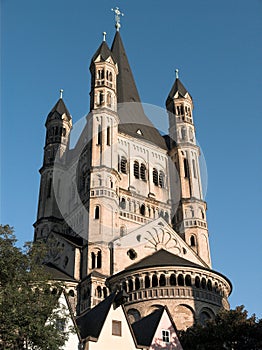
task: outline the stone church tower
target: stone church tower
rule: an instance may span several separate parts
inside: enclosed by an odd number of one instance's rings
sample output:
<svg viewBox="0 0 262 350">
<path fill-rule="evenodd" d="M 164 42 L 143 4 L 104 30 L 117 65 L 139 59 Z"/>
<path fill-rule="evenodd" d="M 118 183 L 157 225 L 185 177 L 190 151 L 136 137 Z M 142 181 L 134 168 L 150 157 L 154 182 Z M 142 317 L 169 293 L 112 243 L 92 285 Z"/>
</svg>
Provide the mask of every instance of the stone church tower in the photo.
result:
<svg viewBox="0 0 262 350">
<path fill-rule="evenodd" d="M 220 308 L 230 308 L 227 299 L 231 292 L 231 283 L 226 277 L 212 269 L 211 264 L 205 202 L 203 196 L 199 161 L 200 151 L 196 141 L 193 113 L 193 99 L 177 75 L 166 101 L 167 117 L 169 121 L 169 134 L 163 137 L 153 125 L 143 109 L 119 30 L 120 24 L 117 17 L 115 36 L 111 48 L 106 44 L 105 34 L 102 42 L 92 58 L 90 65 L 91 80 L 90 97 L 90 111 L 86 117 L 86 123 L 76 144 L 71 149 L 72 118 L 61 96 L 47 117 L 43 165 L 40 170 L 41 178 L 37 219 L 35 223 L 35 240 L 43 240 L 50 246 L 49 254 L 46 258 L 46 265 L 55 278 L 65 282 L 71 303 L 77 317 L 96 305 L 113 290 L 125 290 L 127 296 L 125 307 L 131 322 L 150 313 L 162 305 L 167 305 L 179 330 L 192 325 L 194 321 L 201 322 L 214 317 Z"/>
</svg>

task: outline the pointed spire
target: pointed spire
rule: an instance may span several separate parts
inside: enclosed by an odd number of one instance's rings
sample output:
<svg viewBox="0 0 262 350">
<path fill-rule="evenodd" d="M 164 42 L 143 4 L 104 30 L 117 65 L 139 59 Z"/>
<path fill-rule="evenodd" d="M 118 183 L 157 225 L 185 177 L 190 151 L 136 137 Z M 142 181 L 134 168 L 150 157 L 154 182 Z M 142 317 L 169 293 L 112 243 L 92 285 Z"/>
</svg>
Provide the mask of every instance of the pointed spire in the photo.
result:
<svg viewBox="0 0 262 350">
<path fill-rule="evenodd" d="M 189 93 L 182 83 L 179 78 L 179 70 L 177 69 L 175 70 L 176 78 L 176 79 L 168 95 L 168 96 L 167 100 L 177 98 L 184 98 L 188 97 L 186 95 L 188 94 L 191 99 L 192 99 L 191 95 Z"/>
<path fill-rule="evenodd" d="M 61 118 L 64 114 L 67 116 L 67 120 L 70 121 L 71 121 L 71 116 L 61 96 L 61 89 L 63 93 L 63 91 L 61 88 L 60 93 L 60 97 L 59 99 L 48 115 L 47 117 L 46 124 L 52 120 L 57 119 L 63 119 Z"/>
<path fill-rule="evenodd" d="M 118 65 L 118 70 L 119 72 L 117 78 L 117 89 L 118 103 L 129 102 L 140 102 L 140 98 L 138 92 L 135 82 L 128 60 L 122 40 L 119 32 L 117 31 L 115 35 L 111 49 L 112 52 Z"/>
<path fill-rule="evenodd" d="M 105 32 L 103 32 L 103 40 L 101 44 L 93 56 L 91 62 L 94 62 L 100 54 L 101 59 L 104 61 L 109 57 L 113 57 L 112 53 L 109 48 L 105 40 Z"/>
</svg>

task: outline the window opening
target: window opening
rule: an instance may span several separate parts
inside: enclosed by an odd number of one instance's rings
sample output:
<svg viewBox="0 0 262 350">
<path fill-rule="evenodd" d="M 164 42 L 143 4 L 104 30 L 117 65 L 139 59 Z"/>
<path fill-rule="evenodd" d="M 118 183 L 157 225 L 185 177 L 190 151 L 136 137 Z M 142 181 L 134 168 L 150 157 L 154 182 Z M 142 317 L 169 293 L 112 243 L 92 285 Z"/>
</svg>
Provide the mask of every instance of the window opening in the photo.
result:
<svg viewBox="0 0 262 350">
<path fill-rule="evenodd" d="M 134 163 L 134 177 L 138 179 L 139 179 L 139 164 L 136 160 Z"/>
<path fill-rule="evenodd" d="M 141 164 L 140 169 L 140 178 L 144 181 L 146 181 L 146 168 L 145 164 Z"/>
<path fill-rule="evenodd" d="M 112 335 L 116 336 L 120 336 L 122 335 L 121 322 L 121 321 L 112 320 Z"/>
<path fill-rule="evenodd" d="M 158 185 L 158 172 L 154 167 L 153 172 L 153 182 L 157 187 Z"/>
<path fill-rule="evenodd" d="M 160 170 L 159 175 L 159 186 L 162 188 L 164 188 L 165 184 L 165 176 L 162 170 L 161 172 Z"/>
<path fill-rule="evenodd" d="M 95 209 L 95 213 L 94 217 L 95 219 L 99 219 L 100 215 L 100 210 L 99 206 L 96 206 Z"/>
<path fill-rule="evenodd" d="M 168 343 L 170 342 L 170 331 L 168 330 L 162 330 L 162 341 Z"/>
</svg>

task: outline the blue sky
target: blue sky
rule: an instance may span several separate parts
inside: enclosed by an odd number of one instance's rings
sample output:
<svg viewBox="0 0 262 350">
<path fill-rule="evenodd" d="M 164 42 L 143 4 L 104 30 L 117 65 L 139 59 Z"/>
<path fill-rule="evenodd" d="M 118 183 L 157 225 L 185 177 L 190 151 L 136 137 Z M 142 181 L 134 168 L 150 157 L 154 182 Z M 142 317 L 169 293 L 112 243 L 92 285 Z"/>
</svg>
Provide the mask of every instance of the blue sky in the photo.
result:
<svg viewBox="0 0 262 350">
<path fill-rule="evenodd" d="M 211 250 L 214 269 L 223 273 L 231 279 L 234 288 L 230 300 L 232 308 L 243 303 L 249 312 L 262 317 L 261 292 L 262 288 L 261 259 L 262 247 L 261 198 L 262 194 L 261 175 L 262 169 L 261 158 L 262 140 L 261 136 L 262 48 L 262 0 L 232 0 L 142 1 L 92 1 L 47 0 L 43 1 L 27 0 L 1 0 L 1 222 L 14 225 L 20 244 L 33 238 L 32 224 L 35 220 L 39 185 L 39 170 L 42 162 L 45 131 L 44 124 L 47 115 L 59 97 L 59 89 L 64 88 L 64 100 L 75 122 L 88 113 L 90 84 L 89 64 L 92 56 L 101 42 L 103 30 L 107 32 L 107 42 L 111 45 L 115 30 L 112 7 L 119 6 L 125 14 L 122 20 L 121 34 L 139 91 L 142 101 L 164 108 L 166 98 L 175 79 L 175 69 L 179 67 L 181 80 L 194 98 L 194 116 L 198 139 L 207 163 L 208 181 L 207 199 Z M 163 117 L 154 115 L 154 123 L 162 130 L 167 131 L 167 121 Z"/>
</svg>

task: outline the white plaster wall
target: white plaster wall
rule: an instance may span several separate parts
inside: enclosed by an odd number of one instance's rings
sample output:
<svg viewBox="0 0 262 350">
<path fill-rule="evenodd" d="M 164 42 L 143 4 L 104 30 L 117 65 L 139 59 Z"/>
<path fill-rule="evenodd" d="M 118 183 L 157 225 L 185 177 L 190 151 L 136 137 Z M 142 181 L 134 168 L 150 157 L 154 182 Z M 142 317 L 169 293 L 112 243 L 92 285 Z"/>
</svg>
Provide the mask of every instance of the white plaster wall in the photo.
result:
<svg viewBox="0 0 262 350">
<path fill-rule="evenodd" d="M 101 332 L 99 338 L 97 342 L 89 342 L 89 347 L 86 347 L 90 350 L 115 349 L 113 350 L 132 350 L 137 349 L 128 324 L 124 313 L 121 306 L 114 310 L 112 305 L 110 310 Z M 122 336 L 112 336 L 112 320 L 121 321 L 122 323 Z"/>
</svg>

